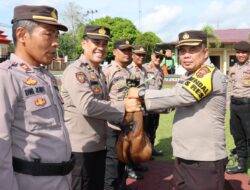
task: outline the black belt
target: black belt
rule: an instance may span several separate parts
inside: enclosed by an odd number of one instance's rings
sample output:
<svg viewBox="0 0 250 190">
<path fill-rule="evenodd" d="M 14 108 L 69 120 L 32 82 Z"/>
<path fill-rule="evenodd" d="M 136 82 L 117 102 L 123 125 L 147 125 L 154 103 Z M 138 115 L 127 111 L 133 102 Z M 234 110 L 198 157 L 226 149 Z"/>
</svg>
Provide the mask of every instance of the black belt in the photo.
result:
<svg viewBox="0 0 250 190">
<path fill-rule="evenodd" d="M 74 166 L 75 162 L 75 160 L 73 156 L 72 155 L 70 160 L 66 162 L 56 163 L 42 163 L 41 164 L 40 159 L 34 159 L 34 161 L 28 161 L 13 157 L 13 167 L 15 172 L 29 175 L 36 176 L 63 176 L 69 174 L 72 170 Z"/>
<path fill-rule="evenodd" d="M 232 96 L 231 99 L 231 103 L 234 104 L 239 104 L 237 105 L 242 104 L 250 104 L 250 98 L 243 98 L 245 97 L 241 98 L 240 98 Z"/>
</svg>

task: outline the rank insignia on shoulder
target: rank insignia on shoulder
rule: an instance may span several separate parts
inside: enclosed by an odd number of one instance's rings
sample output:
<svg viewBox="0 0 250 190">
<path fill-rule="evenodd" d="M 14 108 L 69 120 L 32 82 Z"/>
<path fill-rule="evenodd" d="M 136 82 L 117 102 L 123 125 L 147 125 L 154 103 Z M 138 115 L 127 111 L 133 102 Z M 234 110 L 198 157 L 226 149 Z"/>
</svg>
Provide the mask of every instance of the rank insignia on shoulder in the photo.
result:
<svg viewBox="0 0 250 190">
<path fill-rule="evenodd" d="M 23 70 L 27 71 L 31 71 L 31 68 L 26 64 L 25 63 L 21 63 L 20 66 Z"/>
<path fill-rule="evenodd" d="M 37 84 L 37 80 L 33 79 L 34 78 L 29 77 L 24 83 L 28 85 L 36 85 Z"/>
<path fill-rule="evenodd" d="M 46 99 L 42 98 L 39 98 L 35 100 L 35 105 L 38 106 L 42 106 L 46 104 Z"/>
<path fill-rule="evenodd" d="M 97 78 L 95 74 L 91 74 L 90 77 L 91 80 L 96 80 Z"/>
<path fill-rule="evenodd" d="M 207 66 L 202 67 L 201 70 L 200 68 L 196 74 L 197 78 L 202 78 L 207 74 L 211 72 Z"/>
<path fill-rule="evenodd" d="M 85 81 L 86 76 L 85 75 L 83 72 L 79 72 L 77 73 L 76 74 L 76 78 L 80 83 L 84 83 Z"/>
</svg>

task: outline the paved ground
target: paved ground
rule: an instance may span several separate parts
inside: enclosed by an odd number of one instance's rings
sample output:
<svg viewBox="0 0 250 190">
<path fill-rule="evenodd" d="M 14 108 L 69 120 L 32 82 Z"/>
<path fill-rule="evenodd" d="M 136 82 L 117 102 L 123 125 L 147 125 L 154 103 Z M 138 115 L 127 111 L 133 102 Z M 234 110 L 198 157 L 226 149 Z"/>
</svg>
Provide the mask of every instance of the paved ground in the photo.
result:
<svg viewBox="0 0 250 190">
<path fill-rule="evenodd" d="M 150 161 L 144 164 L 149 167 L 149 171 L 143 173 L 145 179 L 141 180 L 135 180 L 129 179 L 127 180 L 127 184 L 131 187 L 135 188 L 138 190 L 174 190 L 173 185 L 173 174 L 172 176 L 173 165 L 171 162 L 155 161 Z M 233 188 L 233 190 L 250 190 L 250 185 L 248 185 L 248 181 L 250 178 L 249 176 L 241 174 L 231 175 L 226 175 L 228 174 L 224 175 Z M 231 190 L 229 187 L 227 190 Z"/>
</svg>

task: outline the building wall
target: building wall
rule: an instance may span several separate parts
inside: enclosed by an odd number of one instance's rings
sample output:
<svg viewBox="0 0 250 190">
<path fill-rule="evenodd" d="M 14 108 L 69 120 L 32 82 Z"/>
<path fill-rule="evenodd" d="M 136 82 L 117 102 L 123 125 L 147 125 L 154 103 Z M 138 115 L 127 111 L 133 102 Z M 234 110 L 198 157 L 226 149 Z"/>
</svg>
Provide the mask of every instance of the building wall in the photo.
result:
<svg viewBox="0 0 250 190">
<path fill-rule="evenodd" d="M 219 65 L 219 69 L 225 74 L 227 74 L 228 71 L 230 66 L 231 65 L 233 64 L 233 60 L 230 60 L 230 56 L 234 56 L 235 54 L 232 43 L 227 43 L 229 44 L 222 44 L 222 47 L 220 48 L 209 48 L 209 54 L 211 57 L 212 60 L 214 56 L 215 57 L 219 56 L 219 63 L 216 64 L 216 66 Z M 230 65 L 230 61 L 231 63 Z"/>
<path fill-rule="evenodd" d="M 0 58 L 4 57 L 8 55 L 8 45 L 6 44 L 0 44 Z"/>
</svg>

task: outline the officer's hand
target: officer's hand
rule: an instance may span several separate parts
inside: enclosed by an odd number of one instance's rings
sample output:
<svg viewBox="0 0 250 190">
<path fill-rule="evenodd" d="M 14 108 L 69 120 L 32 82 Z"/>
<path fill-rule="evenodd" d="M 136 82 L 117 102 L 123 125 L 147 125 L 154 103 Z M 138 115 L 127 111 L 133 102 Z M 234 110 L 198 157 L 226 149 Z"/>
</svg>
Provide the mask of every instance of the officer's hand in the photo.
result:
<svg viewBox="0 0 250 190">
<path fill-rule="evenodd" d="M 130 98 L 139 98 L 138 93 L 140 89 L 138 88 L 133 87 L 128 90 L 128 94 L 127 97 Z"/>
<path fill-rule="evenodd" d="M 141 104 L 139 100 L 140 99 L 132 98 L 125 98 L 124 100 L 125 108 L 126 112 L 132 112 L 141 111 Z"/>
</svg>

